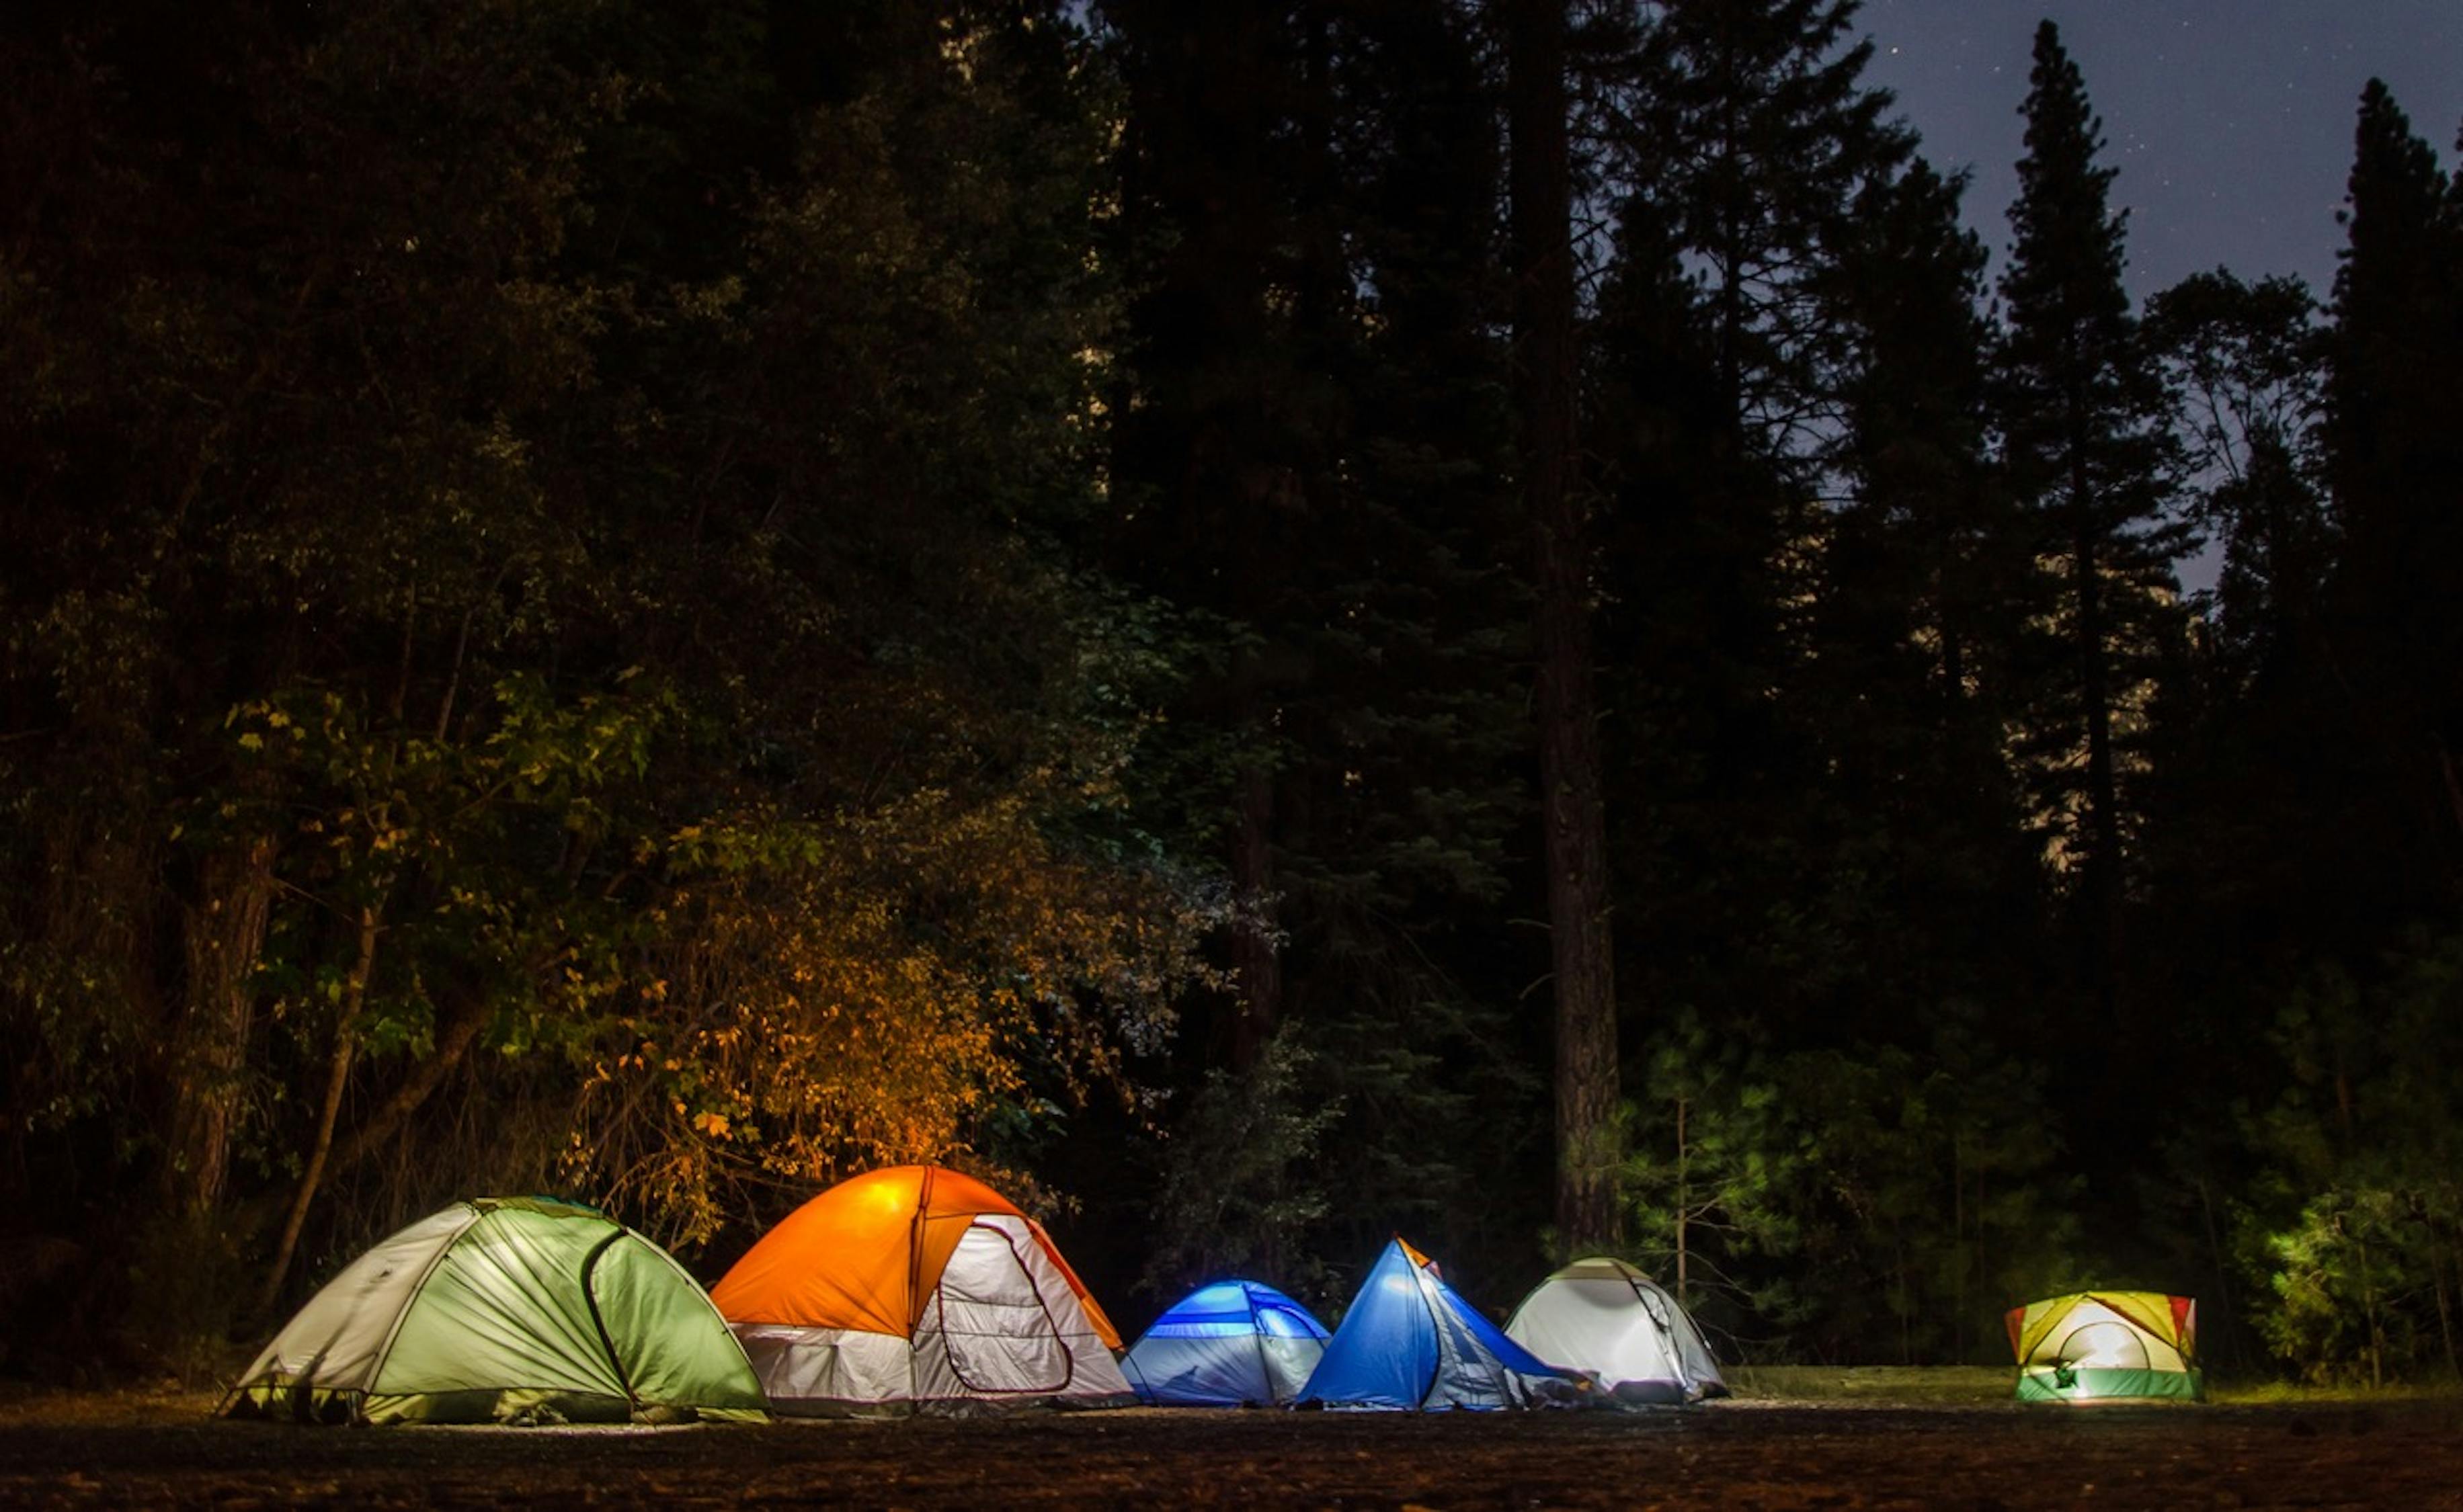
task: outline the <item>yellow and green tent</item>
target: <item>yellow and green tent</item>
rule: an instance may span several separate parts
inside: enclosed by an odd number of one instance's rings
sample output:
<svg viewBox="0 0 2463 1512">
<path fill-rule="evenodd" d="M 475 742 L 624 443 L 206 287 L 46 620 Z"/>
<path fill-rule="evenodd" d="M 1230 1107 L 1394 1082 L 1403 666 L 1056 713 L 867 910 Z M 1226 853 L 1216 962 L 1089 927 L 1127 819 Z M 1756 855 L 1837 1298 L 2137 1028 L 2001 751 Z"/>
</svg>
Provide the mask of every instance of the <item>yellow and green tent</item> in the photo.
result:
<svg viewBox="0 0 2463 1512">
<path fill-rule="evenodd" d="M 2192 1298 L 2137 1291 L 2088 1291 L 2051 1298 L 2010 1309 L 2006 1321 L 2020 1371 L 2016 1394 L 2020 1401 L 2202 1400 L 2203 1379 L 2195 1362 L 2195 1302 Z"/>
</svg>

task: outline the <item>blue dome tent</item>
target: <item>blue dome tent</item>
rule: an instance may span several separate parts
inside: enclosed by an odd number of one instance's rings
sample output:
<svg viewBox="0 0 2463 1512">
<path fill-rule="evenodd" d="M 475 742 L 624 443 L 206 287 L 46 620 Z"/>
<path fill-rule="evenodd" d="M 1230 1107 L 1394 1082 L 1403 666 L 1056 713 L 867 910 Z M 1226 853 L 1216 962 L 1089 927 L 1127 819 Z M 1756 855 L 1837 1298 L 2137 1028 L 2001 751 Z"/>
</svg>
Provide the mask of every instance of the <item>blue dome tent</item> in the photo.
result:
<svg viewBox="0 0 2463 1512">
<path fill-rule="evenodd" d="M 1123 1357 L 1121 1367 L 1143 1404 L 1167 1406 L 1282 1406 L 1292 1402 L 1323 1353 L 1328 1332 L 1303 1307 L 1275 1287 L 1235 1278 L 1200 1286 L 1165 1312 Z"/>
<path fill-rule="evenodd" d="M 1363 1283 L 1295 1405 L 1389 1411 L 1486 1410 L 1581 1403 L 1589 1383 L 1539 1361 L 1455 1294 L 1428 1258 L 1398 1239 L 1391 1242 Z"/>
</svg>

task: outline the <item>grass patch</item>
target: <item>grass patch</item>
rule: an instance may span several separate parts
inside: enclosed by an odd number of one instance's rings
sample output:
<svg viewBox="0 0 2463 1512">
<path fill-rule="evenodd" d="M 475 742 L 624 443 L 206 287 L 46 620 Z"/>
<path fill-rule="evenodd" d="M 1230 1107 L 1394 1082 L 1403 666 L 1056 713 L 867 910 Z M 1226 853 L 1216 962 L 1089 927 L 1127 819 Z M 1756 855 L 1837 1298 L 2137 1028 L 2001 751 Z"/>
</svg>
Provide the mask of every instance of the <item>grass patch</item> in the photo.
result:
<svg viewBox="0 0 2463 1512">
<path fill-rule="evenodd" d="M 2301 1384 L 2283 1381 L 2261 1381 L 2220 1385 L 2209 1379 L 2209 1400 L 2236 1406 L 2301 1406 L 2326 1404 L 2367 1404 L 2411 1402 L 2442 1402 L 2463 1406 L 2463 1382 L 2448 1381 L 2392 1384 L 2383 1386 Z"/>
<path fill-rule="evenodd" d="M 2016 1378 L 2015 1369 L 1981 1367 L 1902 1367 L 1722 1366 L 1722 1375 L 1738 1397 L 1751 1400 L 1900 1406 L 2000 1404 L 2012 1401 Z"/>
<path fill-rule="evenodd" d="M 1996 1405 L 2014 1401 L 2016 1368 L 1973 1367 L 1894 1367 L 1722 1366 L 1722 1374 L 1738 1398 L 1784 1403 L 1893 1406 Z M 2302 1407 L 2444 1402 L 2463 1411 L 2463 1381 L 2396 1384 L 2376 1388 L 2358 1385 L 2322 1386 L 2270 1380 L 2219 1383 L 2210 1377 L 2207 1386 L 2209 1403 L 2246 1407 Z"/>
</svg>

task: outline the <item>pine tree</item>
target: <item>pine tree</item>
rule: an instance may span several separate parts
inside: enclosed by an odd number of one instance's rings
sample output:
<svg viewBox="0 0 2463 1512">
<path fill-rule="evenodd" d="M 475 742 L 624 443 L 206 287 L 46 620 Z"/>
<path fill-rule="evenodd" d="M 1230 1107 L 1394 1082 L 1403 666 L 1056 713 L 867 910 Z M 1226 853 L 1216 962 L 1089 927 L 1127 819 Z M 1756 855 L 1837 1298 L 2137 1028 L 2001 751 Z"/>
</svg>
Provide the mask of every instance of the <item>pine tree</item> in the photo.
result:
<svg viewBox="0 0 2463 1512">
<path fill-rule="evenodd" d="M 2223 542 L 2224 557 L 2213 598 L 2212 618 L 2218 667 L 2233 690 L 2253 692 L 2288 676 L 2317 630 L 2318 599 L 2330 553 L 2321 472 L 2319 308 L 2305 284 L 2296 278 L 2269 278 L 2253 285 L 2221 269 L 2192 276 L 2149 300 L 2146 332 L 2179 400 L 2177 423 L 2193 492 L 2192 517 Z"/>
<path fill-rule="evenodd" d="M 1619 1065 L 1608 868 L 1589 626 L 1590 549 L 1575 468 L 1578 367 L 1566 84 L 1566 19 L 1563 0 L 1507 0 L 1512 227 L 1522 492 L 1534 548 L 1540 781 L 1556 1011 L 1557 1220 L 1558 1246 L 1573 1253 L 1614 1241 L 1621 1225 L 1615 1193 Z"/>
<path fill-rule="evenodd" d="M 1872 43 L 1853 36 L 1859 0 L 1661 0 L 1612 97 L 1613 169 L 1664 224 L 1662 238 L 1683 252 L 1701 279 L 1718 382 L 1766 458 L 1804 458 L 1836 419 L 1836 384 L 1847 329 L 1822 295 L 1849 236 L 1856 195 L 1865 182 L 1887 179 L 1912 150 L 1912 133 L 1887 118 L 1892 97 L 1863 81 Z"/>
<path fill-rule="evenodd" d="M 2050 585 L 2033 558 L 2014 503 L 1987 462 L 1988 334 L 1980 310 L 1985 254 L 1980 239 L 1960 225 L 1961 184 L 1918 162 L 1893 181 L 1872 183 L 1857 199 L 1856 230 L 1842 261 L 1839 307 L 1854 341 L 1842 387 L 1843 430 L 1828 461 L 1845 488 L 1832 517 L 1809 634 L 1813 660 L 1799 710 L 1821 755 L 1822 788 L 1872 891 L 1858 990 L 1849 996 L 1868 1007 L 1864 1031 L 1886 1039 L 1928 1019 L 1952 998 L 2015 1004 L 2027 994 L 2040 903 L 2037 870 L 2021 849 L 2022 809 L 2003 746 L 2030 616 L 2040 613 Z"/>
<path fill-rule="evenodd" d="M 2463 630 L 2453 608 L 2463 594 L 2463 510 L 2453 492 L 2463 461 L 2463 200 L 2382 83 L 2372 81 L 2363 96 L 2345 220 L 2349 238 L 2336 280 L 2326 397 L 2327 471 L 2342 551 L 2331 597 L 2334 664 L 2356 695 L 2364 758 L 2396 806 L 2386 831 L 2405 876 L 2400 909 L 2448 913 L 2463 893 Z"/>
<path fill-rule="evenodd" d="M 2071 875 L 2082 976 L 2107 1027 L 2119 1028 L 2122 926 L 2137 817 L 2131 788 L 2147 683 L 2174 629 L 2170 562 L 2182 545 L 2181 530 L 2165 518 L 2172 487 L 2163 386 L 2144 349 L 2123 283 L 2125 214 L 2107 205 L 2114 170 L 2095 162 L 2103 141 L 2082 77 L 2049 21 L 2036 33 L 2019 197 L 2010 211 L 2015 236 L 2012 261 L 2000 283 L 2009 330 L 1999 358 L 1998 408 L 2009 481 L 2037 522 L 2036 551 L 2062 576 L 2050 621 L 2060 643 L 2028 719 L 2040 811 L 2058 865 Z"/>
<path fill-rule="evenodd" d="M 1207 1063 L 1243 1069 L 1286 1037 L 1287 1094 L 1342 1110 L 1343 1126 L 1305 1177 L 1346 1193 L 1309 1242 L 1356 1244 L 1350 1225 L 1466 1224 L 1477 1205 L 1447 1195 L 1510 1183 L 1499 1162 L 1524 1140 L 1533 1091 L 1519 1056 L 1493 1052 L 1528 963 L 1488 925 L 1505 885 L 1508 839 L 1528 817 L 1527 739 L 1512 669 L 1525 655 L 1519 530 L 1505 494 L 1510 429 L 1496 226 L 1495 94 L 1465 12 L 1334 1 L 1198 8 L 1117 2 L 1105 8 L 1129 92 L 1121 240 L 1136 298 L 1120 357 L 1113 486 L 1123 515 L 1111 546 L 1134 579 L 1192 615 L 1197 668 L 1166 733 L 1187 777 L 1172 826 L 1228 860 L 1249 921 L 1230 943 L 1240 993 L 1187 1038 L 1176 1077 L 1195 1087 Z M 1486 1124 L 1462 1116 L 1474 1089 L 1503 1116 Z M 1516 1213 L 1515 1264 L 1544 1215 Z M 1170 1158 L 1205 1160 L 1186 1143 Z"/>
</svg>

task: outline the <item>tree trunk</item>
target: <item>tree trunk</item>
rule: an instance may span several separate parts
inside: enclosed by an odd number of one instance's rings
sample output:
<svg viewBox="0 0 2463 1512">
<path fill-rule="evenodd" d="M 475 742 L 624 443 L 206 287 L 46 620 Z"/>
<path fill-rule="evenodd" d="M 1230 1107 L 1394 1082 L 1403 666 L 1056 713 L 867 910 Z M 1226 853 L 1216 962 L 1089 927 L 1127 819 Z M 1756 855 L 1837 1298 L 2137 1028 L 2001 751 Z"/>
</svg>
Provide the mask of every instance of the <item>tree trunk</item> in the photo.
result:
<svg viewBox="0 0 2463 1512">
<path fill-rule="evenodd" d="M 358 1031 L 379 935 L 379 915 L 375 907 L 364 907 L 360 917 L 357 956 L 346 984 L 344 1002 L 337 1026 L 336 1042 L 314 1140 L 258 1300 L 259 1315 L 272 1314 L 309 1211 L 323 1177 L 356 1051 Z"/>
<path fill-rule="evenodd" d="M 2459 1365 L 2448 1279 L 2448 1268 L 2438 1246 L 2432 1242 L 2428 1248 L 2441 1340 L 2450 1370 L 2450 1375 L 2463 1374 L 2463 1365 Z M 2433 1240 L 2435 1231 L 2433 1220 L 2425 1222 Z"/>
<path fill-rule="evenodd" d="M 2240 1356 L 2235 1321 L 2238 1315 L 2234 1301 L 2229 1264 L 2214 1213 L 2212 1189 L 2204 1176 L 2198 1178 L 2198 1194 L 2221 1307 L 2219 1316 L 2223 1325 L 2215 1331 L 2233 1342 L 2228 1347 L 2231 1360 L 2236 1363 Z M 2219 1355 L 2227 1351 L 2215 1350 L 2209 1353 Z"/>
<path fill-rule="evenodd" d="M 2116 762 L 2112 724 L 2111 656 L 2105 622 L 2101 534 L 2092 522 L 2092 486 L 2086 472 L 2083 400 L 2078 400 L 2070 458 L 2073 522 L 2072 569 L 2078 614 L 2076 636 L 2087 748 L 2086 795 L 2086 853 L 2082 880 L 2088 910 L 2088 974 L 2107 1031 L 2122 1029 L 2118 985 L 2124 869 Z"/>
<path fill-rule="evenodd" d="M 468 1060 L 469 1052 L 491 1019 L 484 1004 L 472 1002 L 460 1004 L 455 1013 L 440 1026 L 433 1052 L 414 1065 L 406 1078 L 367 1120 L 335 1142 L 325 1164 L 328 1177 L 350 1171 L 376 1152 L 387 1148 L 448 1076 Z M 235 1216 L 234 1230 L 245 1238 L 262 1232 L 284 1208 L 278 1195 L 252 1199 Z"/>
<path fill-rule="evenodd" d="M 1576 364 L 1565 78 L 1565 17 L 1562 0 L 1508 0 L 1510 163 L 1523 498 L 1533 539 L 1541 788 L 1556 1009 L 1555 1100 L 1557 1145 L 1556 1223 L 1568 1253 L 1613 1244 L 1620 1225 L 1615 1185 L 1619 1075 L 1605 841 L 1589 652 L 1587 560 L 1573 476 Z"/>
<path fill-rule="evenodd" d="M 1242 775 L 1239 826 L 1234 842 L 1233 879 L 1244 914 L 1233 926 L 1232 952 L 1237 979 L 1231 1057 L 1233 1069 L 1245 1071 L 1256 1065 L 1280 1015 L 1281 981 L 1275 902 L 1272 842 L 1274 816 L 1274 774 L 1263 763 L 1250 766 Z"/>
<path fill-rule="evenodd" d="M 1951 1364 L 1968 1364 L 1965 1347 L 1967 1317 L 1967 1287 L 1971 1247 L 1967 1231 L 1967 1209 L 1965 1189 L 1966 1170 L 1963 1155 L 1963 1136 L 1952 1136 L 1952 1173 L 1954 1262 L 1952 1275 L 1953 1305 L 1951 1309 L 1952 1344 Z"/>
<path fill-rule="evenodd" d="M 2355 1247 L 2361 1278 L 2364 1313 L 2368 1332 L 2367 1353 L 2371 1372 L 2370 1384 L 2373 1390 L 2382 1389 L 2385 1382 L 2384 1360 L 2386 1335 L 2370 1264 L 2369 1249 L 2366 1241 L 2355 1236 Z"/>
<path fill-rule="evenodd" d="M 273 838 L 259 836 L 209 854 L 201 865 L 197 900 L 185 918 L 185 1006 L 171 1042 L 174 1081 L 165 1154 L 157 1180 L 165 1203 L 195 1216 L 218 1207 L 227 1181 L 234 1106 L 245 1059 L 254 1003 L 253 978 L 266 933 L 272 889 Z"/>
<path fill-rule="evenodd" d="M 1675 1231 L 1675 1251 L 1676 1297 L 1680 1307 L 1690 1307 L 1689 1277 L 1689 1233 L 1690 1200 L 1688 1100 L 1681 1096 L 1676 1100 L 1677 1190 Z"/>
</svg>

